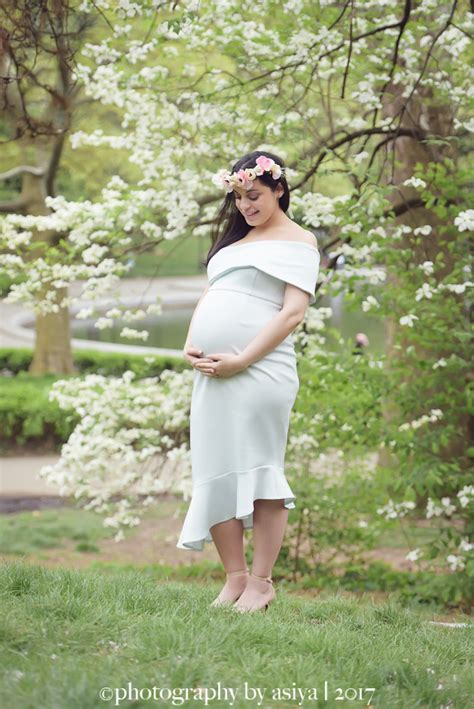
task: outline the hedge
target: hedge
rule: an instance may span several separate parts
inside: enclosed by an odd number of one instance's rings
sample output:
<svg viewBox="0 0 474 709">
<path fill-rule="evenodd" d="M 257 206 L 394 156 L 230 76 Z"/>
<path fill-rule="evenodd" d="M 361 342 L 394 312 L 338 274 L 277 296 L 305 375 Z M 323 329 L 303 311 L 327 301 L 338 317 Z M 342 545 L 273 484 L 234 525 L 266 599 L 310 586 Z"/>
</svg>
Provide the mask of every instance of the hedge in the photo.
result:
<svg viewBox="0 0 474 709">
<path fill-rule="evenodd" d="M 73 362 L 79 374 L 85 374 L 92 373 L 115 376 L 120 376 L 124 371 L 131 370 L 135 372 L 137 376 L 157 376 L 165 369 L 173 369 L 177 371 L 181 371 L 189 366 L 182 357 L 177 356 L 149 354 L 146 355 L 96 351 L 97 350 L 78 350 L 73 352 Z M 0 348 L 0 371 L 5 370 L 13 374 L 17 374 L 22 371 L 28 371 L 33 357 L 33 350 L 29 348 Z M 153 359 L 152 363 L 146 362 L 146 359 Z"/>
<path fill-rule="evenodd" d="M 56 403 L 48 401 L 49 391 L 54 381 L 65 376 L 50 374 L 40 376 L 29 374 L 28 369 L 33 357 L 33 349 L 0 348 L 0 365 L 1 383 L 0 406 L 0 450 L 7 453 L 17 446 L 26 446 L 30 449 L 59 450 L 62 444 L 67 441 L 78 420 L 74 412 L 68 415 L 58 407 Z M 82 350 L 73 353 L 74 364 L 78 370 L 77 376 L 84 376 L 89 373 L 95 373 L 107 376 L 120 376 L 124 371 L 131 370 L 139 377 L 158 376 L 165 368 L 180 371 L 189 366 L 183 358 L 162 355 L 134 355 L 123 353 L 107 353 L 89 350 Z"/>
</svg>

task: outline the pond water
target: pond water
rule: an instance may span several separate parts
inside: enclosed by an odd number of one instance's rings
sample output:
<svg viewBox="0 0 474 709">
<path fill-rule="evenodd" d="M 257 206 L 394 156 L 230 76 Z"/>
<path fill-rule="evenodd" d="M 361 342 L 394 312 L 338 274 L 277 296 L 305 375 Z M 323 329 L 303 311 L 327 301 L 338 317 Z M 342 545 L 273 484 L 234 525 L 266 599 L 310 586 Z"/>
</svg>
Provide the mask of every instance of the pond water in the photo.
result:
<svg viewBox="0 0 474 709">
<path fill-rule="evenodd" d="M 112 327 L 101 330 L 94 327 L 94 320 L 72 320 L 71 325 L 74 338 L 117 343 L 145 345 L 152 347 L 174 348 L 179 350 L 183 347 L 194 308 L 169 308 L 160 315 L 129 323 L 123 323 L 117 320 Z M 343 295 L 335 297 L 324 297 L 318 303 L 318 307 L 332 307 L 333 316 L 325 322 L 338 330 L 344 339 L 348 339 L 353 342 L 357 333 L 362 332 L 366 334 L 369 340 L 369 350 L 376 354 L 382 354 L 384 350 L 384 332 L 383 323 L 380 319 L 361 312 L 350 312 L 344 305 Z M 147 329 L 150 333 L 147 341 L 122 338 L 118 335 L 124 325 L 138 330 Z M 328 347 L 336 348 L 337 344 L 328 340 Z"/>
</svg>

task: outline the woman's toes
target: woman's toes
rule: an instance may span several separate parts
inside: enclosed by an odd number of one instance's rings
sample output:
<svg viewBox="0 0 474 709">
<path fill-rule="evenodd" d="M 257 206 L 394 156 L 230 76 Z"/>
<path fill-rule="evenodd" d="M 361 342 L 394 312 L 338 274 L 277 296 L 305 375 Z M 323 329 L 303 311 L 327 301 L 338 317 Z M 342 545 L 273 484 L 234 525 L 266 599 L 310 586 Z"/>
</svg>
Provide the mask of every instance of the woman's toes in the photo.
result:
<svg viewBox="0 0 474 709">
<path fill-rule="evenodd" d="M 272 600 L 275 594 L 272 584 L 270 582 L 250 576 L 250 577 L 245 590 L 233 607 L 239 610 L 256 610 L 264 607 L 269 602 Z"/>
</svg>

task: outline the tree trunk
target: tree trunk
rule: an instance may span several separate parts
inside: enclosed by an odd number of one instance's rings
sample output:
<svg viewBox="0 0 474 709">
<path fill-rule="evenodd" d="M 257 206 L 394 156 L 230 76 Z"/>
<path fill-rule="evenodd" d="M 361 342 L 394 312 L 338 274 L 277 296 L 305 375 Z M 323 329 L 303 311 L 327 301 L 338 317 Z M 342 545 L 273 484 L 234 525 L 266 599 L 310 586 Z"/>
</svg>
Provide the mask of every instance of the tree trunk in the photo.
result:
<svg viewBox="0 0 474 709">
<path fill-rule="evenodd" d="M 40 375 L 47 373 L 62 374 L 75 374 L 70 336 L 70 322 L 69 309 L 61 306 L 57 312 L 42 314 L 37 314 L 35 326 L 35 345 L 33 358 L 28 371 L 33 374 Z M 25 173 L 23 177 L 21 197 L 27 206 L 26 213 L 34 215 L 48 215 L 50 211 L 44 202 L 47 192 L 45 175 L 37 176 Z M 49 246 L 53 246 L 57 240 L 58 236 L 54 231 L 34 231 L 32 242 L 46 242 Z M 59 303 L 67 294 L 67 289 L 55 289 L 50 287 L 45 289 L 41 293 L 42 299 L 49 290 L 52 302 Z M 30 255 L 44 254 L 45 247 L 38 244 L 38 249 L 33 249 Z"/>
<path fill-rule="evenodd" d="M 400 136 L 391 144 L 393 153 L 389 158 L 390 166 L 385 175 L 385 180 L 396 187 L 391 201 L 394 206 L 418 196 L 412 187 L 402 185 L 404 181 L 413 175 L 416 162 L 425 165 L 433 161 L 439 161 L 448 156 L 455 161 L 453 143 L 435 146 L 421 142 L 417 137 Z M 410 208 L 394 220 L 394 224 L 405 224 L 413 228 L 428 224 L 432 226 L 432 233 L 426 236 L 419 234 L 420 243 L 416 244 L 412 233 L 404 234 L 399 241 L 394 242 L 393 248 L 411 249 L 414 264 L 420 264 L 427 260 L 435 261 L 437 254 L 443 252 L 444 266 L 438 269 L 440 281 L 453 269 L 452 253 L 440 241 L 438 228 L 442 225 L 435 213 L 424 207 Z M 414 128 L 429 135 L 444 136 L 449 135 L 449 128 L 452 118 L 449 105 L 434 104 L 430 89 L 420 87 L 410 101 L 402 122 L 403 128 Z M 385 347 L 388 368 L 394 359 L 403 359 L 405 346 L 411 345 L 415 347 L 419 360 L 426 356 L 420 345 L 398 336 L 401 328 L 397 320 L 389 316 L 385 323 Z M 398 115 L 407 99 L 401 95 L 405 87 L 399 84 L 390 86 L 384 97 L 383 117 L 392 117 Z M 451 459 L 463 454 L 465 445 L 463 438 L 459 437 L 443 450 L 440 454 L 444 459 Z M 393 467 L 396 463 L 396 455 L 384 448 L 379 454 L 379 461 L 383 466 Z M 391 421 L 396 413 L 396 402 L 387 400 L 384 409 L 385 420 Z M 391 288 L 396 288 L 398 280 L 395 274 L 389 274 L 387 281 Z M 393 349 L 396 338 L 402 345 L 401 349 Z M 417 371 L 411 371 L 409 377 L 417 378 Z M 443 233 L 443 240 L 449 242 L 449 235 Z M 452 298 L 463 297 L 450 294 Z M 439 352 L 440 357 L 447 353 Z M 466 420 L 466 431 L 469 425 Z M 463 386 L 463 382 L 459 382 L 459 386 Z"/>
</svg>

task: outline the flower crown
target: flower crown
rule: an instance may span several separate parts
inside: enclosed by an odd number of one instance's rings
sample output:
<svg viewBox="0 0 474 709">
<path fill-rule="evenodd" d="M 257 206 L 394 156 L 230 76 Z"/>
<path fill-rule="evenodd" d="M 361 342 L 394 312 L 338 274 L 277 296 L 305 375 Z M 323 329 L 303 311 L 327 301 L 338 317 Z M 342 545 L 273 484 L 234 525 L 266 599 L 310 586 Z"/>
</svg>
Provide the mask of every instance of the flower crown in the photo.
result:
<svg viewBox="0 0 474 709">
<path fill-rule="evenodd" d="M 276 163 L 273 159 L 262 155 L 257 158 L 255 167 L 249 168 L 241 169 L 231 174 L 227 169 L 222 169 L 212 177 L 213 183 L 220 187 L 225 189 L 227 193 L 233 192 L 234 185 L 246 189 L 250 189 L 252 181 L 265 172 L 270 172 L 274 180 L 279 179 L 285 172 L 285 168 Z"/>
</svg>

